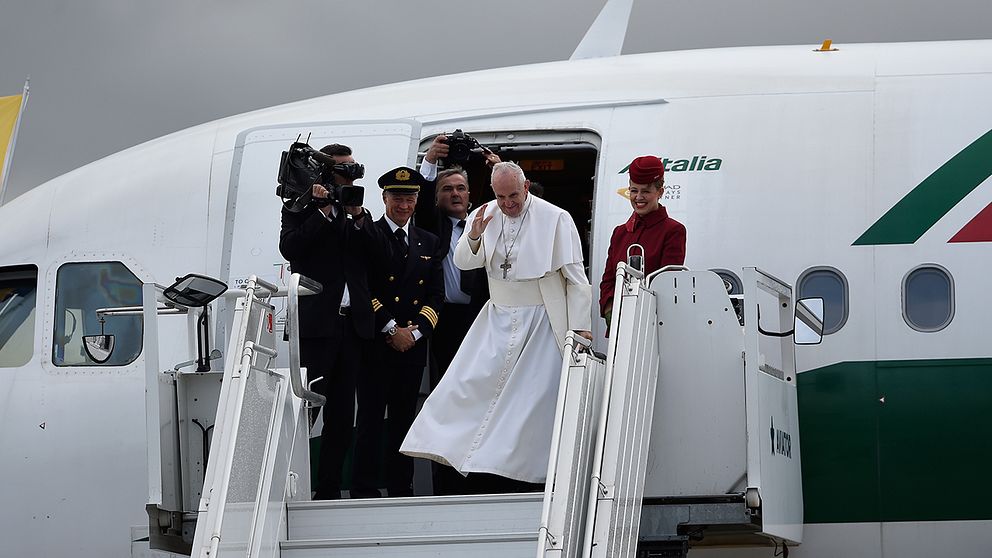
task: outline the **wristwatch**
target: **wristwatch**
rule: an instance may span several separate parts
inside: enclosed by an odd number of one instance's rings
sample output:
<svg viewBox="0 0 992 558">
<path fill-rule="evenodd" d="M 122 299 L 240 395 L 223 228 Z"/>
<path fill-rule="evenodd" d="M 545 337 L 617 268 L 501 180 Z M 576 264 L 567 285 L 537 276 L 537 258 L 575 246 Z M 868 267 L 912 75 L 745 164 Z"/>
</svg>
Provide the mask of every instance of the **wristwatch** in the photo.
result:
<svg viewBox="0 0 992 558">
<path fill-rule="evenodd" d="M 387 334 L 390 336 L 395 336 L 397 333 L 397 328 L 395 325 L 389 328 L 388 327 Z"/>
</svg>

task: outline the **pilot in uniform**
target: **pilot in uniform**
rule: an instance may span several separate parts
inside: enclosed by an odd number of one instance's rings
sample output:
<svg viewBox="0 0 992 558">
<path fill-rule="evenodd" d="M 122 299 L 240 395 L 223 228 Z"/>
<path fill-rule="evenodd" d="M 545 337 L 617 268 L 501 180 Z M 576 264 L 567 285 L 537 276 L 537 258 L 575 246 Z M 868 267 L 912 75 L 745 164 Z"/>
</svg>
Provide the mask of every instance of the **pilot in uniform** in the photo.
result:
<svg viewBox="0 0 992 558">
<path fill-rule="evenodd" d="M 380 495 L 380 470 L 389 496 L 412 496 L 413 459 L 399 453 L 399 447 L 414 419 L 419 392 L 428 358 L 428 340 L 438 322 L 438 311 L 444 300 L 444 282 L 439 237 L 411 224 L 420 188 L 427 183 L 415 169 L 400 167 L 383 174 L 377 182 L 383 191 L 385 215 L 375 223 L 377 236 L 393 243 L 382 274 L 369 278 L 376 331 L 369 368 L 360 376 L 358 384 L 358 417 L 353 479 L 352 497 L 375 497 Z"/>
</svg>

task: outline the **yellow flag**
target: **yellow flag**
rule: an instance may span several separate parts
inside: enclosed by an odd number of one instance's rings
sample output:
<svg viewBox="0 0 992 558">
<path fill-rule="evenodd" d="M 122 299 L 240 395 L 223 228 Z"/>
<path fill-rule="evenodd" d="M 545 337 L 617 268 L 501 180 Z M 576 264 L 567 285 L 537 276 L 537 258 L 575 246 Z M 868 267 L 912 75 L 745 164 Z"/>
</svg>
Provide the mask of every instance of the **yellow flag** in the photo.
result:
<svg viewBox="0 0 992 558">
<path fill-rule="evenodd" d="M 16 95 L 12 96 L 0 97 L 0 173 L 7 167 L 6 160 L 17 120 L 19 116 L 23 95 Z M 0 175 L 0 184 L 3 184 L 3 176 Z"/>
</svg>

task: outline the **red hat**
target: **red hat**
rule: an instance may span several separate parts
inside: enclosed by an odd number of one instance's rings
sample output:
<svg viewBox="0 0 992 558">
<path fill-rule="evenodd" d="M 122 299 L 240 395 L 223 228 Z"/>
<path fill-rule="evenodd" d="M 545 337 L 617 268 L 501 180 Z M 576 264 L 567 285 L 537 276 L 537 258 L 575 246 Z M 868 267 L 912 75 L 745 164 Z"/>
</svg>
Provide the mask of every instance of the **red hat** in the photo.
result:
<svg viewBox="0 0 992 558">
<path fill-rule="evenodd" d="M 661 160 L 657 157 L 649 155 L 635 158 L 629 166 L 629 173 L 631 182 L 641 185 L 647 185 L 663 178 L 664 168 Z"/>
</svg>

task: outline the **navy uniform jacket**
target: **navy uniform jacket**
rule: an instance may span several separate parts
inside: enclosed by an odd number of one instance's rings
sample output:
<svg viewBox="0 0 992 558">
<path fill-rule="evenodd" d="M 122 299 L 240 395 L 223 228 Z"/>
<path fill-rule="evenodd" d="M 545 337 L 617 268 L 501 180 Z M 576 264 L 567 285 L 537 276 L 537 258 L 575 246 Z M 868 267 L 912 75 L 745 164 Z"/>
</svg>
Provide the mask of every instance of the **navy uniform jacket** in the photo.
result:
<svg viewBox="0 0 992 558">
<path fill-rule="evenodd" d="M 411 224 L 408 228 L 409 251 L 407 257 L 392 250 L 383 265 L 384 269 L 370 278 L 376 332 L 380 332 L 393 319 L 399 328 L 415 324 L 423 336 L 408 352 L 400 353 L 387 348 L 390 360 L 412 364 L 427 364 L 427 342 L 438 322 L 440 308 L 444 300 L 444 281 L 442 267 L 442 258 L 438 256 L 439 240 L 437 236 Z M 392 237 L 393 233 L 384 217 L 375 222 L 380 237 Z"/>
<path fill-rule="evenodd" d="M 322 292 L 316 295 L 299 297 L 299 317 L 300 337 L 307 338 L 336 336 L 340 333 L 335 330 L 341 322 L 331 318 L 338 313 L 345 285 L 349 288 L 352 317 L 351 322 L 358 336 L 363 339 L 373 339 L 373 312 L 367 274 L 381 250 L 374 236 L 374 224 L 370 215 L 366 214 L 359 227 L 340 210 L 334 220 L 329 220 L 316 208 L 308 207 L 301 212 L 293 213 L 283 208 L 279 246 L 281 254 L 290 262 L 290 272 L 299 273 L 322 284 Z"/>
</svg>

